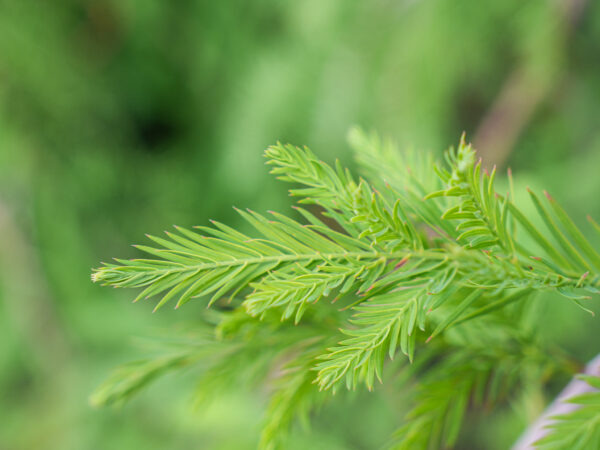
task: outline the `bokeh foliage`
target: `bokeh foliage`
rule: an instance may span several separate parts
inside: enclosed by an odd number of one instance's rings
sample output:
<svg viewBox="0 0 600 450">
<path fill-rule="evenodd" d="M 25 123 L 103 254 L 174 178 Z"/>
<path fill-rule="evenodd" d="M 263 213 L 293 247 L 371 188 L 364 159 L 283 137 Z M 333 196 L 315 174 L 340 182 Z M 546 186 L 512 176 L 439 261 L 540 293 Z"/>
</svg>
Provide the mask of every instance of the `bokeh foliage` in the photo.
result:
<svg viewBox="0 0 600 450">
<path fill-rule="evenodd" d="M 525 184 L 548 189 L 575 218 L 599 217 L 600 157 L 600 5 L 595 2 L 564 2 L 566 10 L 549 1 L 454 2 L 450 0 L 407 0 L 282 2 L 269 0 L 251 2 L 63 0 L 42 3 L 29 0 L 0 0 L 0 339 L 0 412 L 0 447 L 15 448 L 253 448 L 265 393 L 228 393 L 206 411 L 193 411 L 178 390 L 195 379 L 168 379 L 120 411 L 90 409 L 86 397 L 114 365 L 140 354 L 132 337 L 170 334 L 175 327 L 186 327 L 203 306 L 189 305 L 186 315 L 165 309 L 151 316 L 152 304 L 131 306 L 126 293 L 103 290 L 89 283 L 89 268 L 121 252 L 145 232 L 156 234 L 174 223 L 185 226 L 205 224 L 208 217 L 239 226 L 231 205 L 285 211 L 289 201 L 263 168 L 262 150 L 277 140 L 306 143 L 326 159 L 348 159 L 344 135 L 354 122 L 392 136 L 403 146 L 441 151 L 464 131 L 475 137 L 509 81 L 517 78 L 519 101 L 509 117 L 523 117 L 518 134 L 501 164 L 519 172 L 521 204 L 527 203 Z M 382 441 L 403 415 L 398 400 L 360 393 L 343 407 L 324 411 L 319 426 L 298 437 L 297 448 L 368 448 Z M 549 337 L 562 343 L 583 361 L 598 352 L 593 343 L 599 325 L 579 311 L 549 299 L 539 318 L 549 322 Z M 472 420 L 473 449 L 487 433 L 496 433 L 496 448 L 507 448 L 528 419 L 508 410 Z M 553 393 L 534 392 L 522 400 L 534 416 Z M 364 407 L 365 415 L 358 424 L 347 408 Z M 583 12 L 567 10 L 570 4 L 582 4 Z M 481 137 L 482 150 L 495 144 Z"/>
</svg>

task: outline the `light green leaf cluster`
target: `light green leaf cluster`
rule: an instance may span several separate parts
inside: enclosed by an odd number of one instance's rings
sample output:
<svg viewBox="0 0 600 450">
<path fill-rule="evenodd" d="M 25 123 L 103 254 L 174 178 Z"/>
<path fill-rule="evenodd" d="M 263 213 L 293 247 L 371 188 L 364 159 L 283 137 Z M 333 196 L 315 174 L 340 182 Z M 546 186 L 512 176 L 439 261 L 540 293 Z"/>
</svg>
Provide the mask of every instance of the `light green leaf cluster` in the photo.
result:
<svg viewBox="0 0 600 450">
<path fill-rule="evenodd" d="M 470 249 L 490 249 L 496 245 L 501 247 L 505 252 L 514 252 L 514 245 L 510 237 L 507 218 L 508 208 L 508 195 L 501 204 L 494 189 L 494 182 L 497 169 L 493 169 L 491 175 L 486 170 L 481 175 L 481 161 L 474 165 L 475 153 L 471 146 L 466 144 L 463 136 L 457 150 L 451 149 L 446 155 L 451 172 L 444 168 L 437 170 L 440 178 L 447 187 L 443 190 L 431 193 L 425 198 L 429 199 L 442 196 L 459 198 L 459 203 L 447 209 L 441 217 L 446 220 L 459 220 L 456 230 L 461 233 L 455 239 L 468 245 Z"/>
<path fill-rule="evenodd" d="M 267 163 L 281 180 L 296 184 L 290 193 L 299 199 L 298 220 L 273 212 L 267 217 L 252 211 L 237 211 L 257 231 L 249 236 L 218 222 L 194 231 L 181 228 L 163 238 L 149 236 L 158 246 L 137 246 L 151 258 L 118 261 L 95 270 L 91 278 L 108 286 L 142 288 L 136 300 L 157 296 L 157 309 L 173 299 L 177 307 L 199 297 L 218 312 L 214 334 L 215 345 L 228 345 L 223 358 L 213 357 L 201 376 L 197 399 L 230 384 L 276 376 L 261 443 L 261 448 L 285 448 L 285 437 L 293 423 L 314 409 L 343 385 L 352 390 L 364 385 L 370 390 L 392 377 L 385 369 L 400 351 L 412 362 L 419 393 L 411 401 L 415 404 L 396 437 L 396 448 L 428 448 L 455 444 L 465 411 L 482 404 L 472 399 L 483 397 L 491 404 L 507 396 L 491 394 L 492 386 L 506 386 L 507 395 L 519 382 L 519 370 L 501 371 L 499 361 L 510 361 L 514 369 L 533 353 L 551 358 L 557 354 L 533 338 L 525 344 L 519 332 L 524 306 L 530 303 L 533 294 L 554 291 L 579 305 L 592 293 L 600 293 L 600 255 L 555 200 L 547 195 L 549 209 L 532 193 L 532 200 L 548 232 L 539 230 L 512 201 L 513 196 L 495 192 L 496 169 L 488 174 L 463 136 L 457 149 L 447 151 L 445 166 L 436 166 L 430 154 L 397 152 L 391 143 L 354 129 L 350 139 L 367 179 L 356 178 L 337 162 L 335 168 L 317 159 L 309 149 L 277 144 L 266 151 Z M 202 365 L 206 358 L 176 355 L 134 366 L 116 375 L 97 393 L 97 404 L 122 401 L 161 374 L 184 365 Z M 487 328 L 503 330 L 483 348 L 450 342 L 452 333 L 467 333 L 484 320 Z M 422 364 L 431 353 L 447 363 Z M 501 336 L 517 336 L 508 347 Z M 525 243 L 515 237 L 525 233 L 531 238 Z M 534 361 L 543 367 L 543 357 Z M 535 251 L 526 248 L 533 242 Z"/>
</svg>

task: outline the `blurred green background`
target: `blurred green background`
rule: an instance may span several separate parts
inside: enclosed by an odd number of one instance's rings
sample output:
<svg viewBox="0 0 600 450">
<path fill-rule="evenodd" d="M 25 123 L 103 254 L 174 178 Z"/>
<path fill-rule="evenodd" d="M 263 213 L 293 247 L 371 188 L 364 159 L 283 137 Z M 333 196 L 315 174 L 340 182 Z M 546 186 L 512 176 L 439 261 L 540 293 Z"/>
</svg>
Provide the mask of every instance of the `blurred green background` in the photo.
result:
<svg viewBox="0 0 600 450">
<path fill-rule="evenodd" d="M 345 140 L 348 127 L 357 124 L 395 138 L 401 146 L 441 152 L 466 130 L 488 165 L 512 166 L 520 193 L 525 185 L 550 190 L 584 226 L 586 213 L 600 220 L 600 3 L 585 0 L 539 1 L 368 0 L 244 1 L 73 0 L 0 0 L 0 449 L 254 449 L 265 399 L 263 393 L 233 392 L 207 408 L 193 409 L 188 396 L 193 379 L 168 377 L 122 409 L 95 410 L 88 406 L 88 395 L 116 365 L 141 355 L 138 338 L 163 333 L 200 313 L 203 305 L 151 314 L 151 303 L 131 305 L 132 293 L 109 290 L 90 283 L 90 269 L 113 256 L 132 257 L 137 253 L 130 245 L 175 224 L 186 226 L 205 224 L 210 217 L 239 226 L 231 205 L 289 212 L 286 188 L 269 177 L 261 156 L 264 147 L 279 140 L 308 145 L 327 162 L 337 158 L 353 166 Z M 402 408 L 389 398 L 362 395 L 322 414 L 311 432 L 297 434 L 293 448 L 368 449 L 384 441 L 401 417 Z M 567 302 L 551 300 L 541 320 L 553 324 L 546 333 L 583 361 L 597 353 L 598 324 Z M 482 436 L 504 449 L 519 435 L 526 416 L 508 407 L 474 423 L 469 449 L 482 448 Z"/>
</svg>

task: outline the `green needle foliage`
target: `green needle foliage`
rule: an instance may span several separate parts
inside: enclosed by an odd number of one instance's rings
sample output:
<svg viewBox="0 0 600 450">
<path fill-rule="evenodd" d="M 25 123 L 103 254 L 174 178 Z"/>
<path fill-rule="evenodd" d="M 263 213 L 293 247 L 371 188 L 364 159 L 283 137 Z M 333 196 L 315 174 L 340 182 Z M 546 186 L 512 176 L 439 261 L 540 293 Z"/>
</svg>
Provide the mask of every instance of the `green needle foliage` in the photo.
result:
<svg viewBox="0 0 600 450">
<path fill-rule="evenodd" d="M 487 172 L 463 137 L 457 148 L 447 151 L 445 165 L 436 164 L 430 154 L 397 152 L 392 144 L 354 129 L 349 138 L 366 178 L 358 178 L 338 164 L 332 167 L 317 159 L 309 149 L 277 144 L 266 151 L 267 163 L 281 180 L 295 184 L 290 194 L 299 198 L 298 220 L 273 212 L 267 216 L 251 211 L 237 211 L 257 232 L 249 236 L 218 222 L 191 230 L 179 227 L 164 238 L 149 236 L 156 246 L 138 246 L 149 258 L 117 261 L 95 270 L 92 279 L 105 285 L 142 289 L 136 299 L 156 298 L 156 310 L 170 302 L 177 308 L 195 298 L 212 307 L 205 316 L 212 338 L 200 337 L 195 345 L 180 348 L 157 359 L 128 365 L 108 380 L 93 398 L 96 404 L 121 403 L 161 374 L 188 366 L 199 370 L 198 400 L 235 384 L 254 385 L 269 377 L 272 393 L 259 446 L 264 449 L 285 448 L 286 437 L 295 421 L 309 422 L 311 413 L 341 388 L 373 390 L 378 383 L 389 382 L 399 394 L 408 393 L 406 419 L 392 439 L 391 448 L 410 449 L 451 447 L 457 442 L 464 416 L 469 410 L 497 405 L 530 383 L 541 383 L 559 372 L 573 373 L 573 363 L 558 349 L 548 347 L 536 337 L 536 321 L 531 307 L 544 292 L 553 291 L 578 305 L 600 291 L 600 255 L 556 201 L 547 194 L 545 203 L 530 191 L 539 218 L 528 218 L 513 201 L 514 195 L 495 192 L 496 169 Z M 560 421 L 542 444 L 558 449 L 569 432 L 569 448 L 600 448 L 598 424 L 600 409 L 596 393 L 573 401 L 585 405 Z"/>
</svg>

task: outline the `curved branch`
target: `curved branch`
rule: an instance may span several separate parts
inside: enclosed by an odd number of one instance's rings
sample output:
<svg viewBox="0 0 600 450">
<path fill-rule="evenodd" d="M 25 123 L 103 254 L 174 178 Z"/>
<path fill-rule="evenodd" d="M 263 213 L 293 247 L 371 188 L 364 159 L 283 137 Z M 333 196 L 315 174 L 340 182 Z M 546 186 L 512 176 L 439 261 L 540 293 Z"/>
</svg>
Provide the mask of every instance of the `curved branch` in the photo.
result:
<svg viewBox="0 0 600 450">
<path fill-rule="evenodd" d="M 530 450 L 535 448 L 534 443 L 546 436 L 551 431 L 547 428 L 556 421 L 552 417 L 559 415 L 567 414 L 579 408 L 579 405 L 567 402 L 567 400 L 575 396 L 596 390 L 585 381 L 574 378 L 551 404 L 533 424 L 531 424 L 513 447 L 512 450 Z M 600 376 L 600 354 L 588 363 L 585 369 L 584 373 L 588 375 L 593 375 Z"/>
</svg>

